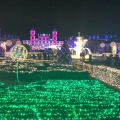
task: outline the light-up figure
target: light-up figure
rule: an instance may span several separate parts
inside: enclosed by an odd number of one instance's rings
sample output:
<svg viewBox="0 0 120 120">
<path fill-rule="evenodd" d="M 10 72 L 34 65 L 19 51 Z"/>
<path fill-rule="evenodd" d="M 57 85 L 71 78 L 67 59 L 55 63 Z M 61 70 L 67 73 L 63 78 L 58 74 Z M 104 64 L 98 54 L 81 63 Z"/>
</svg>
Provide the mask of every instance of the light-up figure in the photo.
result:
<svg viewBox="0 0 120 120">
<path fill-rule="evenodd" d="M 82 37 L 77 37 L 77 41 L 73 43 L 77 44 L 76 45 L 76 47 L 74 48 L 76 52 L 76 55 L 79 56 L 80 56 L 81 51 L 82 53 L 82 48 L 83 50 L 85 43 L 86 45 L 87 39 L 82 39 Z"/>
</svg>

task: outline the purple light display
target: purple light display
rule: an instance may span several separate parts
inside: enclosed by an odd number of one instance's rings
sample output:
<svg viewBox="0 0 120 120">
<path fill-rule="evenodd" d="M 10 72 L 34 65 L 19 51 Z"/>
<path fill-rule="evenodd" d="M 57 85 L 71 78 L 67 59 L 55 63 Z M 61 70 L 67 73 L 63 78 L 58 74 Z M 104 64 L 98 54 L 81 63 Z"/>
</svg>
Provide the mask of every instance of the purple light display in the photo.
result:
<svg viewBox="0 0 120 120">
<path fill-rule="evenodd" d="M 120 54 L 120 46 L 118 46 L 117 49 L 117 53 Z"/>
</svg>

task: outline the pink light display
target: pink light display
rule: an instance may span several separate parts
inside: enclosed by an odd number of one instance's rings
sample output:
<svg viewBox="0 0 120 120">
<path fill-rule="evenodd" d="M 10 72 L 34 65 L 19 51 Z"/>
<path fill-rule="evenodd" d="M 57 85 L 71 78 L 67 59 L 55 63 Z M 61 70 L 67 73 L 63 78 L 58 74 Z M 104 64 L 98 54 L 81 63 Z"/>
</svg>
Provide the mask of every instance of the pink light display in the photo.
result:
<svg viewBox="0 0 120 120">
<path fill-rule="evenodd" d="M 57 42 L 57 32 L 58 31 L 54 30 L 52 32 L 52 40 L 53 44 L 56 44 Z"/>
<path fill-rule="evenodd" d="M 36 30 L 32 29 L 30 31 L 30 45 L 34 45 L 35 37 L 35 31 Z"/>
</svg>

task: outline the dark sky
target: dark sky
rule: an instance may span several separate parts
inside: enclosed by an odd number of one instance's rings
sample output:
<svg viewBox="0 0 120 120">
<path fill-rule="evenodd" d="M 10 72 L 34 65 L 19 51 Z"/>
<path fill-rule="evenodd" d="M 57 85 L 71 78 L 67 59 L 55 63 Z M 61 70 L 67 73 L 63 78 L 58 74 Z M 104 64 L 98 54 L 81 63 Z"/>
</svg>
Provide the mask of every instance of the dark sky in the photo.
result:
<svg viewBox="0 0 120 120">
<path fill-rule="evenodd" d="M 60 39 L 65 39 L 71 36 L 77 36 L 79 31 L 81 32 L 81 35 L 104 34 L 109 34 L 120 33 L 120 0 L 4 0 L 0 0 L 0 28 L 2 29 L 2 33 L 10 34 L 14 34 L 18 35 L 21 39 L 29 39 L 29 30 L 33 27 L 35 28 L 37 33 L 51 33 L 54 27 L 58 30 L 58 34 Z"/>
</svg>

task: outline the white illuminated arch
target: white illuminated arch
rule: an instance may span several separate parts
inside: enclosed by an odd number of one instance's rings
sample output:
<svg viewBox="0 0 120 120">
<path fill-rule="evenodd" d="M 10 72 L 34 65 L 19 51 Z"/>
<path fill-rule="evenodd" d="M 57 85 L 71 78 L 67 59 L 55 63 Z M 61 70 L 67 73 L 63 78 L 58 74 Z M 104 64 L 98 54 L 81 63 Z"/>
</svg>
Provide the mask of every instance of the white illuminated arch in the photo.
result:
<svg viewBox="0 0 120 120">
<path fill-rule="evenodd" d="M 92 54 L 90 49 L 88 48 L 83 48 L 83 50 L 81 51 L 88 50 L 88 53 L 91 54 Z"/>
</svg>

